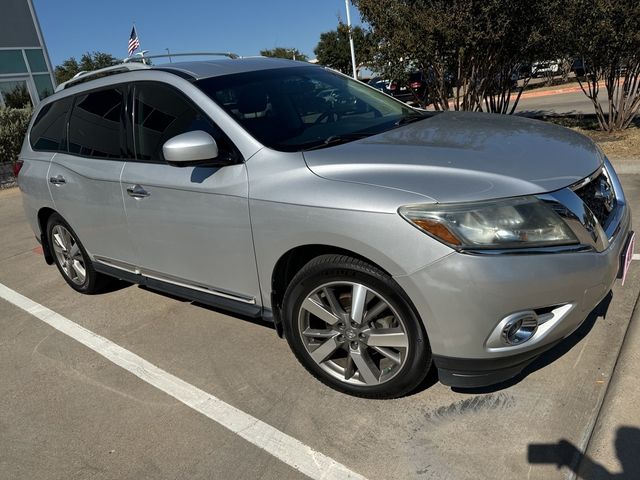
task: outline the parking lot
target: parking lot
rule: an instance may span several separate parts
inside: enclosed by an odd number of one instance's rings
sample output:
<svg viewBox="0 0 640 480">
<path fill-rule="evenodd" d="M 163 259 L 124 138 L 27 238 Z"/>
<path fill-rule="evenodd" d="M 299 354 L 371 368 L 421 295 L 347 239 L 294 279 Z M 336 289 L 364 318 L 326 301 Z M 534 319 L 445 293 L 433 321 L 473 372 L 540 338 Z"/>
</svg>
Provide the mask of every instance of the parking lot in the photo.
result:
<svg viewBox="0 0 640 480">
<path fill-rule="evenodd" d="M 614 444 L 618 427 L 640 425 L 640 412 L 624 406 L 624 391 L 616 399 L 634 415 L 621 425 L 611 416 L 602 424 L 610 406 L 606 395 L 640 290 L 640 262 L 635 262 L 624 286 L 617 281 L 608 304 L 593 312 L 577 332 L 528 367 L 525 373 L 507 385 L 475 391 L 455 391 L 438 383 L 433 376 L 415 393 L 399 400 L 364 400 L 340 394 L 319 383 L 301 367 L 272 327 L 131 285 L 119 284 L 113 291 L 95 296 L 82 296 L 68 287 L 54 266 L 47 266 L 23 215 L 19 189 L 0 190 L 0 283 L 76 324 L 79 335 L 89 336 L 92 332 L 113 342 L 91 349 L 43 320 L 52 314 L 33 306 L 26 309 L 0 299 L 0 478 L 117 479 L 171 478 L 270 479 L 306 478 L 302 471 L 316 478 L 344 478 L 350 475 L 384 479 L 570 478 L 579 456 L 566 453 L 585 450 L 594 431 L 602 444 Z M 640 174 L 621 177 L 633 211 L 640 212 Z M 220 401 L 220 409 L 183 399 L 200 390 Z M 130 364 L 126 369 L 113 361 L 129 352 L 152 364 Z M 163 372 L 183 382 L 177 395 L 166 393 L 178 384 L 161 389 Z M 586 452 L 595 462 L 616 453 L 614 447 Z M 250 426 L 223 427 L 229 416 L 249 422 Z"/>
</svg>

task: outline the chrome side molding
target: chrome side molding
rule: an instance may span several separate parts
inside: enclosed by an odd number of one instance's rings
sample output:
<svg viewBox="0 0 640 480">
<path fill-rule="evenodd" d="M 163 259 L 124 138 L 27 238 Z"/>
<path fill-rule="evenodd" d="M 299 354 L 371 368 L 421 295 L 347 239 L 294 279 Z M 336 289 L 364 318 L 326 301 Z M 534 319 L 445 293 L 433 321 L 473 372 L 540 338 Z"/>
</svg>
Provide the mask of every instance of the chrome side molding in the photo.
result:
<svg viewBox="0 0 640 480">
<path fill-rule="evenodd" d="M 187 280 L 171 276 L 150 270 L 140 269 L 135 266 L 128 263 L 100 256 L 94 256 L 94 261 L 129 273 L 171 284 L 180 287 L 186 288 L 203 293 L 209 294 L 235 301 L 251 305 L 256 305 L 256 298 L 235 293 L 220 290 L 210 286 L 194 283 Z"/>
</svg>

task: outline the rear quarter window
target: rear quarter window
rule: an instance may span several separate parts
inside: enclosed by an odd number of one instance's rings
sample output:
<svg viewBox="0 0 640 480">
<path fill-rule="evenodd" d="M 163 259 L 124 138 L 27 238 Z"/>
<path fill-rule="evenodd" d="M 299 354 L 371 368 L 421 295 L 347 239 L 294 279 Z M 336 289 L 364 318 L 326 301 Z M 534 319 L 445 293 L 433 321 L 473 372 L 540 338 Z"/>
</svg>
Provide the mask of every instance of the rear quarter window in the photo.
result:
<svg viewBox="0 0 640 480">
<path fill-rule="evenodd" d="M 66 151 L 66 128 L 67 116 L 71 106 L 72 98 L 68 97 L 48 104 L 42 108 L 33 124 L 30 134 L 30 145 L 34 151 Z"/>
</svg>

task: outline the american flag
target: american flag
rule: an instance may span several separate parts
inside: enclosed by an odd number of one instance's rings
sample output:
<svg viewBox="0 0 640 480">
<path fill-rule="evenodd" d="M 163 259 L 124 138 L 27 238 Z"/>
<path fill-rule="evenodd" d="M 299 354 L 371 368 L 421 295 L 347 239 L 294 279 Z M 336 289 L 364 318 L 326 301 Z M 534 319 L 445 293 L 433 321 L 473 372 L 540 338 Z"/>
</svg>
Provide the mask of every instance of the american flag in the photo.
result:
<svg viewBox="0 0 640 480">
<path fill-rule="evenodd" d="M 130 38 L 128 44 L 128 55 L 131 56 L 135 51 L 137 49 L 141 46 L 140 45 L 136 30 L 134 25 L 131 32 Z"/>
</svg>

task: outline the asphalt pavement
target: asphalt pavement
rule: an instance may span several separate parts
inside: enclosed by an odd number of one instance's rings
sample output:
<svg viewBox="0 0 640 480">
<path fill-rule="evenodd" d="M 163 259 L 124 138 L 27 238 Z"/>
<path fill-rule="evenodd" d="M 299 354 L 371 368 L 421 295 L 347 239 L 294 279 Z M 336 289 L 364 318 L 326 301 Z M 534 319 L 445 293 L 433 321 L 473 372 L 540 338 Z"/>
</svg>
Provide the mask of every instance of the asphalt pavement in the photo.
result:
<svg viewBox="0 0 640 480">
<path fill-rule="evenodd" d="M 593 103 L 582 91 L 574 92 L 525 97 L 521 98 L 516 109 L 517 114 L 529 116 L 556 115 L 590 115 L 595 113 Z M 601 99 L 600 103 L 605 109 L 605 103 Z M 604 92 L 601 96 L 606 96 Z"/>
<path fill-rule="evenodd" d="M 0 284 L 61 315 L 86 335 L 96 334 L 180 380 L 187 387 L 208 393 L 245 416 L 258 420 L 366 478 L 395 479 L 569 478 L 582 467 L 581 479 L 595 472 L 637 472 L 639 461 L 615 445 L 638 437 L 640 393 L 634 379 L 640 345 L 637 317 L 627 331 L 640 288 L 640 262 L 634 261 L 626 285 L 615 284 L 608 306 L 590 314 L 581 328 L 563 343 L 541 357 L 514 381 L 485 390 L 455 391 L 436 382 L 433 376 L 417 391 L 403 399 L 379 401 L 359 399 L 340 394 L 319 383 L 301 367 L 272 327 L 135 286 L 120 284 L 110 292 L 88 297 L 70 290 L 53 266 L 47 266 L 23 215 L 19 189 L 0 190 Z M 24 309 L 0 299 L 0 477 L 11 479 L 133 479 L 158 478 L 283 479 L 304 478 L 296 461 L 281 461 L 265 445 L 271 438 L 246 441 L 241 428 L 235 433 L 193 406 L 158 388 L 145 371 L 119 366 L 102 349 L 102 354 L 46 323 L 42 308 Z M 633 210 L 640 208 L 640 174 L 621 177 Z M 286 456 L 295 442 L 284 443 L 278 453 Z"/>
</svg>

